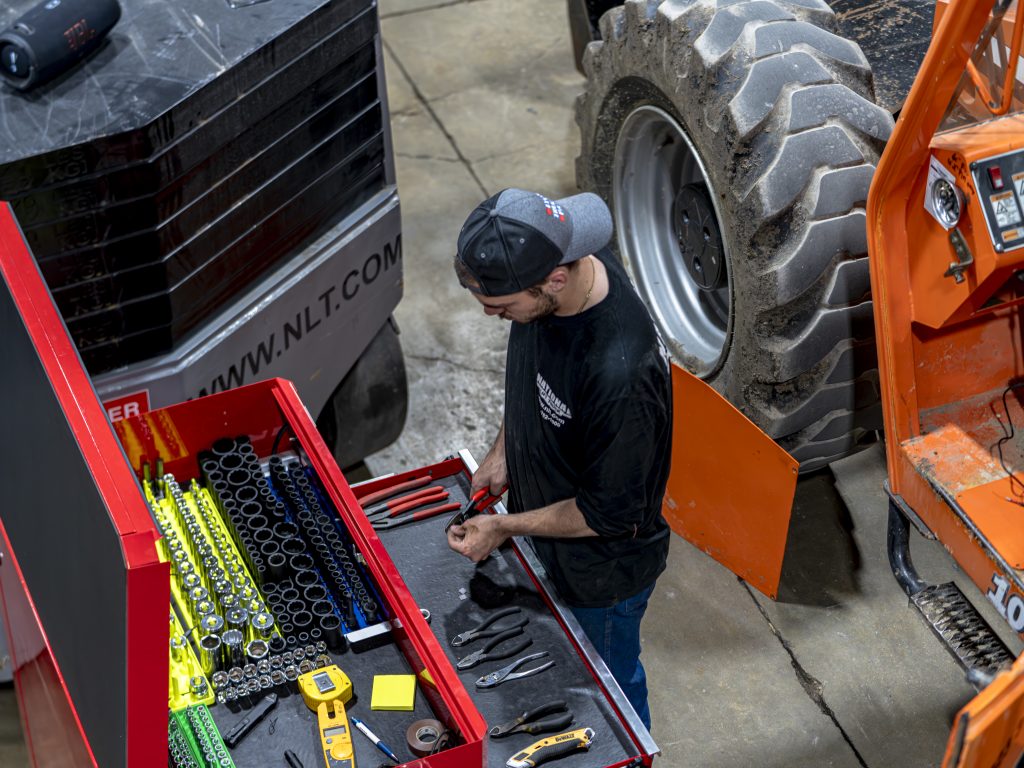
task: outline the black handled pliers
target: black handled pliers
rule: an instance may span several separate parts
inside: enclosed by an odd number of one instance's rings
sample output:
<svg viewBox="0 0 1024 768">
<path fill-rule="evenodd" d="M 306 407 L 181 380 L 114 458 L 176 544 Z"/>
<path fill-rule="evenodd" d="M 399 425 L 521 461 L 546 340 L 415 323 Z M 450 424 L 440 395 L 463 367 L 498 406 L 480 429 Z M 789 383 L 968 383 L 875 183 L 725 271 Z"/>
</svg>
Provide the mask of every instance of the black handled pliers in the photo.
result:
<svg viewBox="0 0 1024 768">
<path fill-rule="evenodd" d="M 492 626 L 501 619 L 517 613 L 521 613 L 521 607 L 510 607 L 497 612 L 492 615 L 476 627 L 456 635 L 451 641 L 452 647 L 459 647 L 479 639 L 489 638 L 515 628 L 523 627 L 529 622 L 529 618 L 525 615 L 516 622 L 508 625 L 497 627 Z"/>
<path fill-rule="evenodd" d="M 523 627 L 515 627 L 499 634 L 489 641 L 480 649 L 470 654 L 457 662 L 456 667 L 460 670 L 466 670 L 482 662 L 487 661 L 507 658 L 519 653 L 532 644 L 532 639 L 528 637 L 517 643 L 504 649 L 494 650 L 500 645 L 506 641 L 523 634 Z"/>
<path fill-rule="evenodd" d="M 462 525 L 470 518 L 482 513 L 499 501 L 508 488 L 507 484 L 496 494 L 491 494 L 488 488 L 480 488 L 471 498 L 465 509 L 453 516 L 446 524 L 444 530 L 446 534 L 453 525 Z"/>
<path fill-rule="evenodd" d="M 489 735 L 493 738 L 502 738 L 518 732 L 533 734 L 563 730 L 571 724 L 574 718 L 565 701 L 558 700 L 543 704 L 531 710 L 524 712 L 509 722 L 492 727 L 489 731 Z M 553 715 L 543 719 L 543 715 Z"/>
<path fill-rule="evenodd" d="M 475 684 L 477 688 L 485 689 L 492 688 L 506 681 L 533 676 L 555 666 L 555 661 L 550 660 L 543 664 L 518 672 L 514 671 L 529 662 L 550 656 L 547 650 L 520 658 L 506 666 L 480 677 Z"/>
</svg>

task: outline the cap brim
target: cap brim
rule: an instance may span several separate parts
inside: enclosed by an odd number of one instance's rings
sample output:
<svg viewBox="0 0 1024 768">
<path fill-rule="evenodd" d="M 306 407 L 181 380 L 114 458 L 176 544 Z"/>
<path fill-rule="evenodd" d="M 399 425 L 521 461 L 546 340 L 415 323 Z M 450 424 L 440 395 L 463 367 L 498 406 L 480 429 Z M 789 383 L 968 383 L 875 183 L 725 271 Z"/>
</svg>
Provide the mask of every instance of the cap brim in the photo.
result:
<svg viewBox="0 0 1024 768">
<path fill-rule="evenodd" d="M 611 239 L 613 231 L 613 221 L 607 205 L 597 194 L 586 192 L 555 201 L 566 210 L 573 227 L 572 236 L 564 257 L 559 263 L 564 264 L 574 261 L 596 252 L 607 246 Z"/>
</svg>

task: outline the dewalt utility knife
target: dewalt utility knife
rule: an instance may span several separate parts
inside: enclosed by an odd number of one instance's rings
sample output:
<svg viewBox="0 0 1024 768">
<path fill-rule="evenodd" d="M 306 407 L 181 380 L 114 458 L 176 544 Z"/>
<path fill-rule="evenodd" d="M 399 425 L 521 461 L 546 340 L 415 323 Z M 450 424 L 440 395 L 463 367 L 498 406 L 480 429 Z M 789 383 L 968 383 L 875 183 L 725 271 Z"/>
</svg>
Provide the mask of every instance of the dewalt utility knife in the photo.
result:
<svg viewBox="0 0 1024 768">
<path fill-rule="evenodd" d="M 509 758 L 505 765 L 509 768 L 534 768 L 543 763 L 578 750 L 588 750 L 595 736 L 594 730 L 590 728 L 583 728 L 561 734 L 538 741 Z"/>
</svg>

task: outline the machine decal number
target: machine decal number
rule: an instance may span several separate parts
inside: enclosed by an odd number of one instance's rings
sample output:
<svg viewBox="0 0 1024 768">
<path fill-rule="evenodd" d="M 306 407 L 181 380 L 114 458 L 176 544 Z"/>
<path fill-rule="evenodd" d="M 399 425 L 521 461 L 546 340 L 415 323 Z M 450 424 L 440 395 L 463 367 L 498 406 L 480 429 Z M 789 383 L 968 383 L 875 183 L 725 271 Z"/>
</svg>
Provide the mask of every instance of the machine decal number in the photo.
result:
<svg viewBox="0 0 1024 768">
<path fill-rule="evenodd" d="M 996 222 L 998 227 L 1005 227 L 1021 223 L 1021 217 L 1013 192 L 1008 191 L 989 196 Z"/>
<path fill-rule="evenodd" d="M 1024 631 L 1024 600 L 1017 593 L 1010 593 L 1010 585 L 1008 580 L 996 573 L 992 577 L 992 586 L 985 594 L 1014 631 L 1019 632 Z"/>
</svg>

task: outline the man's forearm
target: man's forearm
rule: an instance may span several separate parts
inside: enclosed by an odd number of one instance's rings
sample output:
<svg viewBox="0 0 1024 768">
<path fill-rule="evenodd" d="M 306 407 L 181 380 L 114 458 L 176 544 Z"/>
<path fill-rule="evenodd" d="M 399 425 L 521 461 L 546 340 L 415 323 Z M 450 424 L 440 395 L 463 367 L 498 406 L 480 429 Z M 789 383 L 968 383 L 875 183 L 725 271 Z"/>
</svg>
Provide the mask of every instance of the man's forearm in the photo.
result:
<svg viewBox="0 0 1024 768">
<path fill-rule="evenodd" d="M 523 535 L 564 538 L 587 537 L 599 535 L 588 526 L 573 497 L 538 509 L 516 514 L 494 516 L 497 525 L 509 536 L 519 536 Z"/>
</svg>

